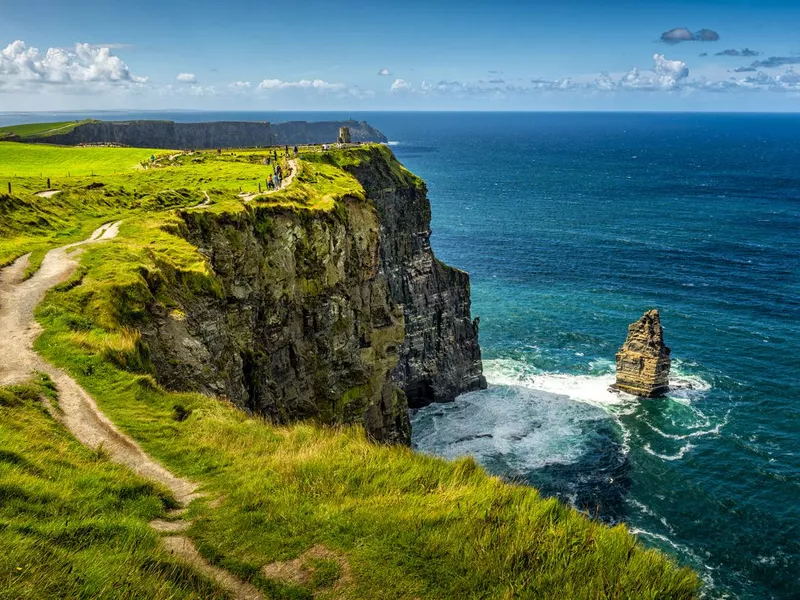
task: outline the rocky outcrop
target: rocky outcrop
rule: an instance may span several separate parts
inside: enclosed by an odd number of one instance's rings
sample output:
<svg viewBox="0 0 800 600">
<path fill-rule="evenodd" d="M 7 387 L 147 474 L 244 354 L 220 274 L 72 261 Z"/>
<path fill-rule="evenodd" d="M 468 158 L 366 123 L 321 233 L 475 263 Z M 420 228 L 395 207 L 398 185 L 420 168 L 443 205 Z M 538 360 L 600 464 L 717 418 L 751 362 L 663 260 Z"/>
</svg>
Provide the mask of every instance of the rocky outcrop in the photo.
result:
<svg viewBox="0 0 800 600">
<path fill-rule="evenodd" d="M 228 215 L 196 211 L 183 213 L 178 233 L 196 246 L 208 261 L 218 286 L 210 293 L 190 284 L 174 286 L 169 292 L 172 302 L 152 303 L 149 321 L 140 328 L 159 382 L 172 389 L 193 390 L 227 398 L 237 405 L 281 423 L 310 417 L 326 423 L 362 423 L 371 436 L 381 441 L 410 443 L 408 405 L 450 400 L 461 392 L 484 387 L 476 326 L 470 318 L 469 275 L 436 261 L 429 243 L 430 208 L 422 182 L 400 166 L 387 147 L 352 148 L 355 155 L 344 163 L 364 186 L 366 199 L 345 198 L 330 213 L 263 206 Z M 158 279 L 150 283 L 154 297 L 160 298 Z"/>
<path fill-rule="evenodd" d="M 178 123 L 169 121 L 143 120 L 139 121 L 90 121 L 80 124 L 70 131 L 60 134 L 27 138 L 26 142 L 68 145 L 87 143 L 110 143 L 136 147 L 175 149 L 203 149 L 223 147 L 241 147 L 333 143 L 337 141 L 341 127 L 349 128 L 352 142 L 387 142 L 386 136 L 364 122 L 346 121 L 313 122 L 297 121 L 280 123 L 258 122 L 228 122 Z"/>
<path fill-rule="evenodd" d="M 664 394 L 669 390 L 670 350 L 664 343 L 659 311 L 654 309 L 646 312 L 639 320 L 629 326 L 627 339 L 616 356 L 616 367 L 617 371 L 615 388 L 642 397 L 653 398 Z"/>
</svg>

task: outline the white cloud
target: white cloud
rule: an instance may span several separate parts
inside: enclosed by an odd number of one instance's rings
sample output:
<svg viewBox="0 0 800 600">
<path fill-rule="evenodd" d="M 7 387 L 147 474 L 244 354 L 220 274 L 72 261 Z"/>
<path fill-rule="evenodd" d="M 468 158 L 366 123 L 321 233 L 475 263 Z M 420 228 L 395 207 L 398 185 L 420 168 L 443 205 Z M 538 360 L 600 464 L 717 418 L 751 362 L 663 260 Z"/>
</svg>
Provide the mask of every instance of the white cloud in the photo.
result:
<svg viewBox="0 0 800 600">
<path fill-rule="evenodd" d="M 310 80 L 288 81 L 277 79 L 265 79 L 258 85 L 258 89 L 265 90 L 288 90 L 292 89 L 309 90 L 315 90 L 323 92 L 339 92 L 347 90 L 347 85 L 340 83 L 331 83 L 320 79 Z"/>
<path fill-rule="evenodd" d="M 215 87 L 211 86 L 191 85 L 189 88 L 189 93 L 193 96 L 216 96 L 218 93 Z"/>
<path fill-rule="evenodd" d="M 390 91 L 397 92 L 410 91 L 411 87 L 410 83 L 402 79 L 397 78 L 390 87 Z M 425 82 L 423 82 L 423 87 L 425 86 Z"/>
<path fill-rule="evenodd" d="M 237 81 L 232 83 L 228 86 L 230 89 L 242 91 L 251 89 L 252 85 L 250 81 Z"/>
<path fill-rule="evenodd" d="M 176 80 L 181 83 L 192 84 L 196 84 L 197 80 L 196 75 L 192 73 L 181 73 L 177 75 Z"/>
<path fill-rule="evenodd" d="M 654 54 L 654 70 L 643 72 L 634 67 L 622 77 L 618 83 L 617 88 L 652 91 L 668 91 L 678 89 L 689 76 L 688 66 L 683 61 L 666 59 L 663 54 Z"/>
<path fill-rule="evenodd" d="M 378 75 L 383 76 L 391 76 L 391 73 L 389 69 L 387 68 L 383 68 L 378 71 Z"/>
<path fill-rule="evenodd" d="M 16 40 L 0 52 L 0 81 L 5 89 L 25 89 L 44 84 L 67 86 L 83 89 L 89 89 L 93 86 L 129 86 L 146 83 L 147 78 L 134 75 L 126 64 L 118 57 L 113 55 L 109 47 L 97 47 L 83 43 L 76 44 L 74 50 L 58 48 L 49 48 L 43 55 L 37 48 L 29 47 L 22 40 Z"/>
</svg>

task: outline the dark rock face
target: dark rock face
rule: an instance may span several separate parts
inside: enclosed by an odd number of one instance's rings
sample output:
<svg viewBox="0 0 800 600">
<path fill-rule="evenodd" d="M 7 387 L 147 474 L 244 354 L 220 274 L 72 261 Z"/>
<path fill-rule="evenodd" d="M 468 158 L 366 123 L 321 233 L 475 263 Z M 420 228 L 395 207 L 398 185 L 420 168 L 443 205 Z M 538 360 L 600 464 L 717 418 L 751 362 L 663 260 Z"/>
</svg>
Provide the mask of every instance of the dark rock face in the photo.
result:
<svg viewBox="0 0 800 600">
<path fill-rule="evenodd" d="M 371 157 L 352 169 L 367 192 L 367 201 L 348 199 L 339 211 L 307 213 L 268 207 L 253 208 L 237 214 L 181 213 L 180 233 L 206 256 L 220 286 L 217 292 L 180 292 L 179 308 L 153 303 L 150 321 L 141 329 L 160 383 L 172 389 L 193 390 L 227 398 L 238 406 L 281 423 L 310 417 L 331 424 L 360 422 L 375 440 L 410 444 L 409 400 L 415 405 L 451 400 L 459 393 L 485 387 L 475 324 L 470 320 L 469 275 L 436 261 L 429 244 L 430 207 L 422 183 L 399 165 L 387 148 L 370 148 Z"/>
<path fill-rule="evenodd" d="M 387 142 L 385 135 L 364 122 L 348 121 L 313 122 L 297 121 L 273 124 L 266 122 L 227 122 L 183 123 L 155 121 L 95 121 L 82 124 L 66 133 L 44 137 L 30 138 L 29 142 L 69 145 L 88 143 L 112 143 L 135 147 L 178 149 L 205 149 L 223 147 L 249 147 L 260 146 L 333 143 L 337 141 L 340 127 L 348 127 L 353 142 Z"/>
<path fill-rule="evenodd" d="M 617 377 L 615 387 L 620 390 L 642 397 L 653 398 L 664 394 L 669 390 L 670 350 L 664 343 L 663 334 L 658 310 L 649 310 L 637 321 L 629 326 L 627 339 L 616 356 Z"/>
<path fill-rule="evenodd" d="M 381 150 L 375 148 L 375 159 L 350 168 L 378 208 L 381 224 L 381 257 L 392 300 L 403 307 L 405 318 L 405 340 L 394 378 L 406 393 L 410 407 L 421 407 L 431 403 L 452 401 L 461 393 L 486 388 L 487 384 L 482 372 L 481 350 L 478 341 L 478 322 L 471 319 L 470 281 L 467 273 L 448 266 L 436 259 L 430 245 L 431 208 L 424 183 L 403 169 L 396 161 L 388 163 L 379 156 Z"/>
<path fill-rule="evenodd" d="M 183 214 L 184 236 L 206 256 L 220 285 L 219 294 L 183 294 L 179 311 L 153 304 L 151 324 L 142 328 L 160 382 L 171 389 L 194 390 L 227 398 L 236 405 L 280 424 L 312 417 L 328 424 L 361 423 L 376 440 L 409 443 L 410 425 L 405 395 L 390 381 L 403 343 L 403 312 L 391 301 L 385 279 L 380 276 L 378 219 L 372 206 L 352 201 L 347 208 L 347 218 L 322 212 L 306 218 L 293 213 L 262 210 L 213 216 L 197 212 Z"/>
</svg>

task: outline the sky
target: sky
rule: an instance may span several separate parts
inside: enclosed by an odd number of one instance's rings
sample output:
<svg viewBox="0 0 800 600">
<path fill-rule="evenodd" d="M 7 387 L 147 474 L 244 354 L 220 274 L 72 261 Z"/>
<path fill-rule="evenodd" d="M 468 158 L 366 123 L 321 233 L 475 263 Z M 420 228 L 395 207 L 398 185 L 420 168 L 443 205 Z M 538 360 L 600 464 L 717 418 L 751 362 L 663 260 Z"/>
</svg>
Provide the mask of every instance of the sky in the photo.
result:
<svg viewBox="0 0 800 600">
<path fill-rule="evenodd" d="M 448 0 L 305 1 L 280 3 L 233 0 L 102 0 L 0 0 L 0 111 L 143 110 L 661 110 L 708 111 L 800 111 L 800 0 L 603 0 L 494 1 Z"/>
</svg>

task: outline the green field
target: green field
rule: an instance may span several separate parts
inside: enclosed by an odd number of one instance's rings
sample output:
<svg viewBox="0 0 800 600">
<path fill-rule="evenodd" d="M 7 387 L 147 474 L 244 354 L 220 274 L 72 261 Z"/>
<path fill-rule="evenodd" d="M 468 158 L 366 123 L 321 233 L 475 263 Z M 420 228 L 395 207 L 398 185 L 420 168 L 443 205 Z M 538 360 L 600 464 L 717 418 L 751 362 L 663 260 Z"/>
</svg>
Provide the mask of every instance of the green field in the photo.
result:
<svg viewBox="0 0 800 600">
<path fill-rule="evenodd" d="M 569 598 L 695 598 L 698 577 L 659 552 L 643 548 L 624 526 L 609 528 L 528 487 L 509 484 L 489 475 L 470 458 L 451 462 L 418 454 L 407 448 L 374 445 L 358 427 L 330 429 L 312 422 L 278 427 L 208 396 L 165 391 L 157 383 L 136 326 L 147 319 L 147 306 L 155 300 L 167 306 L 199 292 L 217 294 L 221 286 L 204 255 L 179 234 L 182 221 L 175 211 L 199 204 L 207 192 L 213 203 L 201 208 L 209 218 L 246 211 L 261 214 L 267 207 L 298 212 L 304 220 L 318 211 L 339 211 L 345 196 L 364 201 L 364 189 L 343 167 L 380 156 L 395 176 L 415 185 L 423 184 L 394 160 L 388 148 L 361 148 L 323 153 L 310 149 L 301 154 L 299 175 L 287 190 L 247 203 L 238 197 L 239 189 L 254 192 L 267 171 L 264 151 L 161 153 L 148 169 L 136 168 L 142 150 L 94 149 L 96 174 L 57 178 L 51 186 L 64 191 L 49 199 L 34 195 L 49 164 L 84 166 L 78 149 L 17 145 L 25 162 L 18 165 L 9 144 L 0 144 L 0 185 L 12 170 L 29 173 L 14 179 L 15 194 L 0 197 L 0 263 L 32 249 L 40 257 L 46 249 L 84 236 L 95 223 L 124 218 L 118 239 L 86 248 L 73 279 L 50 291 L 36 312 L 43 329 L 36 350 L 69 372 L 96 399 L 104 413 L 174 473 L 200 483 L 207 497 L 190 505 L 191 535 L 204 557 L 260 587 L 268 598 L 350 598 L 354 599 Z M 22 548 L 0 565 L 14 576 L 19 566 L 31 575 L 18 577 L 9 597 L 36 596 L 36 589 L 54 590 L 52 596 L 91 597 L 93 591 L 128 584 L 141 597 L 180 597 L 208 585 L 172 564 L 158 550 L 144 523 L 170 504 L 162 492 L 103 460 L 96 461 L 42 412 L 29 388 L 0 392 L 0 456 L 11 456 L 12 466 L 0 473 L 0 507 L 11 501 L 11 513 L 0 509 L 0 549 Z M 43 509 L 56 533 L 59 526 L 85 531 L 120 531 L 119 536 L 66 536 L 64 556 L 47 552 L 49 537 L 37 538 L 26 503 Z M 302 558 L 313 577 L 295 584 L 266 576 L 263 566 L 304 556 L 310 547 L 325 546 L 329 558 Z M 44 479 L 55 469 L 53 482 L 33 480 L 22 472 L 17 455 L 39 467 Z M 124 481 L 139 490 L 118 503 L 110 500 Z M 130 562 L 130 575 L 119 572 L 122 559 Z M 71 467 L 58 467 L 53 461 L 61 454 Z M 109 555 L 90 565 L 92 553 Z M 55 449 L 36 440 L 59 440 Z M 67 496 L 77 486 L 83 495 Z"/>
<path fill-rule="evenodd" d="M 158 151 L 136 148 L 68 147 L 8 142 L 0 142 L 0 180 L 13 177 L 26 178 L 44 178 L 65 179 L 70 175 L 74 177 L 90 176 L 93 172 L 97 175 L 123 174 L 139 167 L 140 163 L 148 161 L 152 154 L 164 154 L 163 149 Z"/>
<path fill-rule="evenodd" d="M 0 127 L 0 138 L 11 136 L 18 136 L 23 139 L 65 133 L 67 133 L 85 121 L 69 121 L 65 122 L 36 123 L 28 124 L 23 124 Z"/>
</svg>

